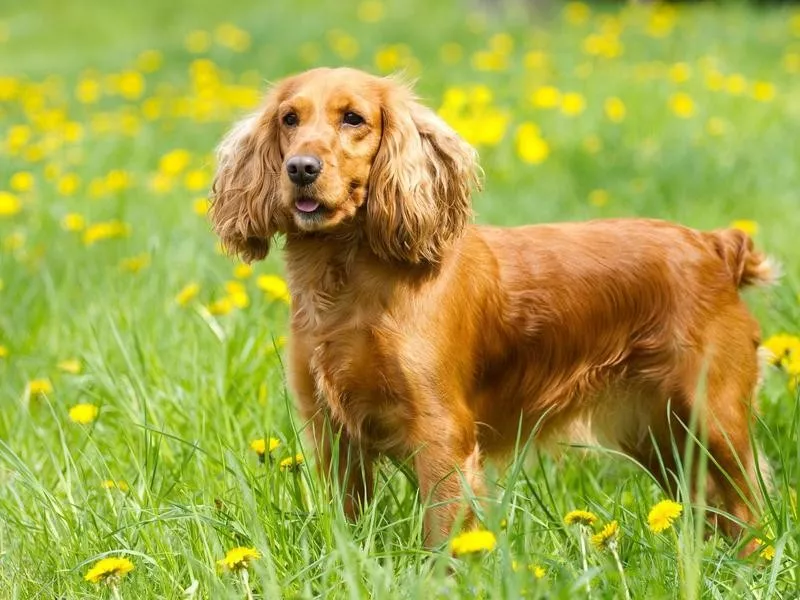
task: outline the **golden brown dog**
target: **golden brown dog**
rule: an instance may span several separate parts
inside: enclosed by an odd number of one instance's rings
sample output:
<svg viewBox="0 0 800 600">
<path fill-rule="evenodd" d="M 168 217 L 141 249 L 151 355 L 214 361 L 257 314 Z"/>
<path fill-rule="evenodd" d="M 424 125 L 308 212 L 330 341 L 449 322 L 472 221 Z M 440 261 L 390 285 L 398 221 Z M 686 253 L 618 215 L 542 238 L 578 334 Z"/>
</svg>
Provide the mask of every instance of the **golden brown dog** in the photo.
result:
<svg viewBox="0 0 800 600">
<path fill-rule="evenodd" d="M 477 181 L 476 151 L 398 82 L 348 69 L 315 69 L 282 81 L 270 90 L 262 111 L 237 125 L 221 144 L 211 217 L 225 246 L 248 261 L 265 258 L 274 235 L 283 233 L 292 309 L 289 376 L 301 415 L 310 423 L 322 471 L 328 470 L 334 450 L 326 421 L 341 429 L 339 478 L 346 491 L 346 510 L 353 514 L 371 491 L 371 461 L 380 453 L 413 458 L 423 497 L 432 502 L 425 519 L 430 543 L 448 535 L 462 504 L 464 482 L 480 497 L 483 458 L 512 450 L 520 427 L 540 440 L 566 437 L 578 426 L 591 431 L 599 442 L 624 450 L 672 489 L 675 448 L 681 453 L 696 408 L 711 459 L 706 493 L 736 519 L 720 522 L 729 534 L 756 519 L 756 467 L 748 433 L 759 370 L 759 327 L 739 297 L 740 288 L 771 279 L 769 264 L 740 230 L 701 232 L 665 222 L 638 219 L 509 228 L 472 226 L 470 194 Z"/>
</svg>

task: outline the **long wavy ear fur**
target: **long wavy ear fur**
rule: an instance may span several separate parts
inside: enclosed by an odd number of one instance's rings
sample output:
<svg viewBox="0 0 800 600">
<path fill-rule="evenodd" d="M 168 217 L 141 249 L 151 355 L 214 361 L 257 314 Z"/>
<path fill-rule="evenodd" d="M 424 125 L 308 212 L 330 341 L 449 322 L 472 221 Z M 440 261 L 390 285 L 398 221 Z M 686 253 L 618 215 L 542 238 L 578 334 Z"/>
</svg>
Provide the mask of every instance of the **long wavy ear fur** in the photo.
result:
<svg viewBox="0 0 800 600">
<path fill-rule="evenodd" d="M 431 110 L 418 102 L 408 88 L 386 78 L 382 110 L 383 130 L 381 144 L 371 170 L 367 206 L 367 237 L 373 251 L 383 259 L 414 263 L 436 263 L 440 261 L 444 250 L 450 241 L 460 235 L 471 216 L 471 189 L 480 185 L 476 151 Z"/>
<path fill-rule="evenodd" d="M 280 198 L 280 173 L 282 162 L 279 143 L 277 117 L 277 93 L 274 89 L 268 96 L 266 104 L 263 110 L 239 122 L 224 138 L 217 150 L 217 169 L 213 183 L 210 216 L 214 228 L 227 251 L 239 255 L 247 262 L 263 259 L 268 253 L 271 241 L 280 228 L 279 206 Z"/>
</svg>

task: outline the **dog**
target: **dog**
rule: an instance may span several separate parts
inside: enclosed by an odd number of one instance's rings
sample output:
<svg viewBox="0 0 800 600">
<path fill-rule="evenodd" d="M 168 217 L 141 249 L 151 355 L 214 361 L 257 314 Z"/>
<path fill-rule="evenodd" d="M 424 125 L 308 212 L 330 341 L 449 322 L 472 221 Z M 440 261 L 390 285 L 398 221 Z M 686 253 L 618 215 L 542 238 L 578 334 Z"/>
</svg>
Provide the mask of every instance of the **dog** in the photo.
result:
<svg viewBox="0 0 800 600">
<path fill-rule="evenodd" d="M 383 454 L 413 462 L 425 502 L 425 543 L 436 544 L 448 537 L 456 524 L 475 522 L 467 497 L 484 495 L 484 457 L 502 457 L 513 451 L 519 433 L 541 443 L 566 439 L 577 429 L 589 430 L 598 442 L 622 451 L 640 463 L 674 494 L 678 458 L 695 433 L 689 426 L 696 420 L 709 456 L 705 496 L 730 514 L 719 525 L 731 537 L 758 521 L 757 464 L 750 441 L 759 369 L 760 329 L 740 297 L 741 288 L 773 281 L 772 264 L 743 231 L 731 229 L 703 232 L 658 220 L 622 219 L 507 228 L 472 225 L 471 193 L 481 185 L 477 153 L 404 84 L 355 70 L 318 68 L 282 80 L 269 90 L 263 108 L 234 127 L 219 145 L 210 219 L 225 248 L 248 262 L 265 258 L 276 235 L 285 235 L 286 274 L 292 301 L 287 370 L 290 386 L 314 444 L 320 468 L 341 486 L 346 514 L 355 517 L 372 492 L 372 463 Z"/>
</svg>

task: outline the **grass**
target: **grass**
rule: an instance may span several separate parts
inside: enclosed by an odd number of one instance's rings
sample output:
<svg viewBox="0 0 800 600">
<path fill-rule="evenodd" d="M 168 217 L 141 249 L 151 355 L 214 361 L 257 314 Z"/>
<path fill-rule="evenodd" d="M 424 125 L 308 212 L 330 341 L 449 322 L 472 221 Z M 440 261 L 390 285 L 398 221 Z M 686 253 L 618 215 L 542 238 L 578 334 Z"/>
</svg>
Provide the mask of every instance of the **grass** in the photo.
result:
<svg viewBox="0 0 800 600">
<path fill-rule="evenodd" d="M 357 524 L 346 523 L 339 502 L 307 467 L 282 471 L 277 462 L 302 450 L 302 432 L 286 392 L 280 350 L 289 312 L 279 290 L 258 288 L 257 277 L 282 273 L 278 251 L 232 288 L 234 262 L 218 253 L 207 221 L 193 210 L 206 193 L 213 149 L 226 127 L 256 104 L 263 82 L 316 64 L 349 64 L 375 70 L 407 67 L 425 101 L 444 110 L 466 137 L 479 139 L 487 189 L 474 198 L 479 221 L 503 224 L 639 214 L 674 219 L 702 228 L 757 223 L 756 241 L 785 265 L 781 286 L 747 296 L 766 333 L 798 333 L 800 267 L 797 130 L 800 125 L 800 16 L 785 9 L 759 10 L 736 4 L 668 9 L 575 6 L 532 13 L 513 7 L 485 15 L 451 1 L 322 5 L 310 0 L 287 3 L 100 2 L 39 0 L 4 7 L 0 17 L 0 210 L 0 452 L 0 593 L 5 598 L 94 598 L 114 591 L 82 579 L 94 562 L 106 556 L 127 557 L 136 567 L 117 587 L 123 598 L 243 598 L 242 579 L 215 566 L 233 546 L 256 547 L 263 556 L 251 564 L 249 583 L 256 597 L 412 598 L 453 597 L 623 598 L 623 575 L 633 598 L 796 598 L 800 580 L 795 486 L 800 466 L 797 400 L 783 373 L 771 369 L 760 396 L 762 418 L 753 432 L 774 470 L 775 482 L 760 537 L 772 536 L 775 559 L 738 559 L 735 547 L 716 535 L 703 540 L 701 508 L 688 505 L 674 527 L 659 535 L 647 528 L 647 513 L 664 494 L 640 468 L 608 451 L 568 449 L 557 459 L 520 451 L 512 464 L 494 467 L 484 525 L 498 536 L 494 552 L 459 560 L 421 547 L 421 507 L 407 466 L 387 462 L 380 468 L 375 500 Z M 563 526 L 563 515 L 576 507 L 593 511 L 602 523 L 618 520 L 620 571 L 611 554 L 581 543 L 582 530 Z M 576 115 L 532 105 L 531 93 L 545 85 L 580 94 L 586 107 Z M 274 456 L 261 464 L 249 443 L 270 435 L 282 441 Z M 70 420 L 68 410 L 81 402 L 100 407 L 98 418 L 83 426 Z M 185 49 L 186 36 L 196 30 L 212 32 L 210 46 L 198 55 Z M 625 117 L 614 123 L 603 108 L 610 96 L 623 100 Z M 200 285 L 197 297 L 180 306 L 174 297 L 192 281 Z M 95 103 L 80 102 L 91 94 L 92 82 L 101 90 Z M 32 381 L 43 379 L 53 388 L 38 394 Z M 546 574 L 538 579 L 527 565 L 540 565 Z"/>
</svg>

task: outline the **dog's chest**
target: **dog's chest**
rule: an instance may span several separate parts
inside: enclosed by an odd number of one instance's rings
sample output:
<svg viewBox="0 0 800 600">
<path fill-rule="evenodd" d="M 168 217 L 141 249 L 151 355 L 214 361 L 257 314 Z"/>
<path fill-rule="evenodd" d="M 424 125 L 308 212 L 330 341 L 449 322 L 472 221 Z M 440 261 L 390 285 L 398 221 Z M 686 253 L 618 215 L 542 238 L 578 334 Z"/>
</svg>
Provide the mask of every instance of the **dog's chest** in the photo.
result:
<svg viewBox="0 0 800 600">
<path fill-rule="evenodd" d="M 407 397 L 403 397 L 391 383 L 396 380 L 391 357 L 386 355 L 369 330 L 352 330 L 318 342 L 314 347 L 310 359 L 310 369 L 314 377 L 320 400 L 325 402 L 334 421 L 343 426 L 352 437 L 382 452 L 397 451 L 408 444 L 411 419 Z"/>
</svg>

